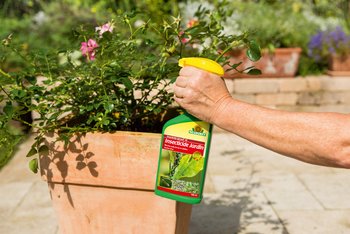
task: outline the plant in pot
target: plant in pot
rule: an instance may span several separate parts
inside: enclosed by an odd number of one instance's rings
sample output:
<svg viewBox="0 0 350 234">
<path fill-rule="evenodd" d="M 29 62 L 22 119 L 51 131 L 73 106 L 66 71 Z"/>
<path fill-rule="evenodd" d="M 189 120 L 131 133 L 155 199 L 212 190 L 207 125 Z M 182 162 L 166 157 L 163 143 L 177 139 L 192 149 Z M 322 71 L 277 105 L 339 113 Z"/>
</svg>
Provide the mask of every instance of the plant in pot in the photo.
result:
<svg viewBox="0 0 350 234">
<path fill-rule="evenodd" d="M 321 31 L 311 37 L 309 44 L 309 50 L 308 52 L 310 57 L 313 58 L 316 63 L 320 63 L 329 67 L 327 73 L 332 76 L 350 76 L 350 56 L 349 58 L 350 50 L 350 37 L 341 27 L 337 27 L 334 29 L 330 29 L 323 31 Z"/>
<path fill-rule="evenodd" d="M 231 34 L 246 30 L 255 38 L 262 49 L 262 57 L 258 62 L 250 61 L 246 56 L 244 50 L 238 49 L 230 51 L 231 63 L 243 62 L 240 66 L 227 73 L 225 77 L 229 78 L 274 77 L 293 77 L 297 74 L 300 56 L 303 48 L 306 48 L 309 36 L 317 30 L 317 24 L 309 19 L 306 13 L 306 6 L 290 1 L 290 5 L 284 1 L 227 1 L 227 6 L 225 28 L 225 32 Z M 252 65 L 261 70 L 259 76 L 238 72 L 251 67 Z"/>
<path fill-rule="evenodd" d="M 43 178 L 48 184 L 54 208 L 58 216 L 60 230 L 64 233 L 114 233 L 133 232 L 140 233 L 146 231 L 152 233 L 186 233 L 191 211 L 190 205 L 155 196 L 153 192 L 161 137 L 159 133 L 164 122 L 174 114 L 178 114 L 169 87 L 176 77 L 179 70 L 177 63 L 180 57 L 199 56 L 216 60 L 222 64 L 227 64 L 225 55 L 218 52 L 243 44 L 247 45 L 249 54 L 253 60 L 257 60 L 260 54 L 259 48 L 254 41 L 250 41 L 247 34 L 235 36 L 221 34 L 222 28 L 220 19 L 203 8 L 198 12 L 200 23 L 188 28 L 183 27 L 181 18 L 168 16 L 161 24 L 150 21 L 146 15 L 123 14 L 110 22 L 99 26 L 80 26 L 75 32 L 76 38 L 72 43 L 72 49 L 55 51 L 48 54 L 34 53 L 25 55 L 21 53 L 21 48 L 11 42 L 11 35 L 2 41 L 2 61 L 6 60 L 7 55 L 14 53 L 21 57 L 27 64 L 22 70 L 14 72 L 0 71 L 0 97 L 3 104 L 1 108 L 0 127 L 5 128 L 13 120 L 18 121 L 31 126 L 35 135 L 35 141 L 28 153 L 27 157 L 33 157 L 29 163 L 30 169 L 36 173 L 39 168 Z M 33 124 L 26 122 L 19 117 L 29 111 L 35 116 Z M 145 23 L 136 27 L 134 23 L 140 20 Z M 203 45 L 199 50 L 193 45 Z M 208 39 L 212 42 L 204 44 Z"/>
</svg>

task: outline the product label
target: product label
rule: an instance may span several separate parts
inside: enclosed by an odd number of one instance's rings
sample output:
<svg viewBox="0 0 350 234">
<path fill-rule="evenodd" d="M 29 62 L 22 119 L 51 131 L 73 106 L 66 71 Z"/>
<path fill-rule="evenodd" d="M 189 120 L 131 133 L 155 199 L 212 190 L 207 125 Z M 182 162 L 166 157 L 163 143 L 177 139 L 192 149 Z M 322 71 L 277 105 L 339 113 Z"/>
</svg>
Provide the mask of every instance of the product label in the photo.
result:
<svg viewBox="0 0 350 234">
<path fill-rule="evenodd" d="M 206 148 L 208 137 L 209 124 L 201 121 L 189 122 L 172 125 L 165 129 L 162 144 L 162 153 L 160 161 L 160 168 L 158 182 L 158 189 L 171 193 L 184 196 L 193 197 L 198 197 L 200 192 L 200 184 L 202 177 Z"/>
</svg>

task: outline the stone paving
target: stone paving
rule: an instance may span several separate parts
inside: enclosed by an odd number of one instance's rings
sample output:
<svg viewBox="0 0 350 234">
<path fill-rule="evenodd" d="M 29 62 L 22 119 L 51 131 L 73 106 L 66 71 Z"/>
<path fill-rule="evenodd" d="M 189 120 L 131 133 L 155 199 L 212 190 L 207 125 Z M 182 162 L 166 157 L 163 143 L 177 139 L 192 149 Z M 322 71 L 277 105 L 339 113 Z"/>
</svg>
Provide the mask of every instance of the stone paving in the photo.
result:
<svg viewBox="0 0 350 234">
<path fill-rule="evenodd" d="M 230 234 L 234 233 L 247 234 L 260 233 L 275 234 L 334 234 L 350 233 L 350 170 L 321 167 L 307 164 L 282 156 L 253 144 L 229 133 L 218 132 L 213 135 L 212 146 L 208 167 L 204 198 L 202 203 L 194 206 L 190 226 L 190 234 Z M 31 139 L 23 143 L 13 160 L 0 173 L 0 234 L 52 234 L 59 233 L 51 203 L 46 183 L 40 180 L 39 176 L 31 173 L 27 167 L 27 159 L 23 156 L 30 145 Z"/>
</svg>

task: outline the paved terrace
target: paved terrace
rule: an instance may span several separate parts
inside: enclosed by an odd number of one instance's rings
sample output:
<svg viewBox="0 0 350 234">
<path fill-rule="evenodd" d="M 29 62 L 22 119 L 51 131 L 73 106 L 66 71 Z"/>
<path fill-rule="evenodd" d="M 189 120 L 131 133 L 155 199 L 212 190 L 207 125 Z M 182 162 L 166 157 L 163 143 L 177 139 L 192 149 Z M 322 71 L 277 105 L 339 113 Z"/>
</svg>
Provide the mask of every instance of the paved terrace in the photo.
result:
<svg viewBox="0 0 350 234">
<path fill-rule="evenodd" d="M 350 170 L 328 168 L 310 165 L 284 157 L 255 145 L 228 133 L 216 132 L 213 137 L 206 184 L 204 201 L 199 205 L 194 205 L 190 227 L 190 234 L 230 234 L 234 233 L 301 234 L 333 234 L 350 233 Z M 38 176 L 31 173 L 27 168 L 25 152 L 31 144 L 31 138 L 22 144 L 13 161 L 0 172 L 0 233 L 7 234 L 51 234 L 58 233 L 58 229 L 51 204 L 47 186 Z"/>
</svg>

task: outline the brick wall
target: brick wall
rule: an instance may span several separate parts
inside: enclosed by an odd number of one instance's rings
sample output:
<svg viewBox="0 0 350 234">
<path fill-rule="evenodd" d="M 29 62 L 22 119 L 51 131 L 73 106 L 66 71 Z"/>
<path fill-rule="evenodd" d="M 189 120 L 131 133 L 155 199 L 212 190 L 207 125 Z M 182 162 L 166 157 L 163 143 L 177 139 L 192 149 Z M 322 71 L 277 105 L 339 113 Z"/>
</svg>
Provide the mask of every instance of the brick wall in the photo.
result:
<svg viewBox="0 0 350 234">
<path fill-rule="evenodd" d="M 350 77 L 342 77 L 316 76 L 312 77 L 283 78 L 263 78 L 226 80 L 227 85 L 232 95 L 238 99 L 246 102 L 279 109 L 294 111 L 331 112 L 350 113 Z"/>
</svg>

